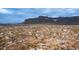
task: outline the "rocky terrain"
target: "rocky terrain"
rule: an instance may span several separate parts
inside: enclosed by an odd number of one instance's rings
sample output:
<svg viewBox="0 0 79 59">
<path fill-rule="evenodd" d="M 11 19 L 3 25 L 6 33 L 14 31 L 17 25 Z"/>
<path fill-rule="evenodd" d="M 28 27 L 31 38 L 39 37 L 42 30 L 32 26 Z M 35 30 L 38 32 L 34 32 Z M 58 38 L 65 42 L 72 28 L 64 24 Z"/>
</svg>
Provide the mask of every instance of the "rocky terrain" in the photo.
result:
<svg viewBox="0 0 79 59">
<path fill-rule="evenodd" d="M 42 50 L 40 49 L 45 50 L 75 50 L 79 49 L 79 25 L 59 25 L 45 24 L 26 24 L 28 25 L 13 26 L 0 26 L 0 49 L 3 50 Z"/>
<path fill-rule="evenodd" d="M 27 19 L 22 23 L 20 24 L 5 24 L 7 25 L 0 24 L 0 50 L 78 50 L 79 48 L 79 19 L 78 15 L 77 17 L 62 17 L 54 18 L 43 16 L 38 16 L 40 17 Z"/>
</svg>

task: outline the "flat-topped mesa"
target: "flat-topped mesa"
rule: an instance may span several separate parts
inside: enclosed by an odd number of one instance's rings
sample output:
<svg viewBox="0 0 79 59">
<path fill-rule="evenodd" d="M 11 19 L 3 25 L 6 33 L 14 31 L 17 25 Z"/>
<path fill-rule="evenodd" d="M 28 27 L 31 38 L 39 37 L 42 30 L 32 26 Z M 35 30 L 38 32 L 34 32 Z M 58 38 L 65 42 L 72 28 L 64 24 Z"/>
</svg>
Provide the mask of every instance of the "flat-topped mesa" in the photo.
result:
<svg viewBox="0 0 79 59">
<path fill-rule="evenodd" d="M 57 17 L 53 18 L 55 17 L 42 16 L 39 16 L 35 18 L 24 19 L 26 20 L 22 23 L 27 24 L 35 24 L 46 23 L 59 24 L 72 24 L 70 25 L 75 24 L 79 24 L 79 16 L 66 17 Z"/>
<path fill-rule="evenodd" d="M 53 18 L 52 17 L 44 16 L 39 16 L 35 18 L 24 19 L 26 20 L 24 22 L 25 24 L 30 23 L 34 23 L 32 24 L 39 23 L 49 23 L 53 22 Z"/>
</svg>

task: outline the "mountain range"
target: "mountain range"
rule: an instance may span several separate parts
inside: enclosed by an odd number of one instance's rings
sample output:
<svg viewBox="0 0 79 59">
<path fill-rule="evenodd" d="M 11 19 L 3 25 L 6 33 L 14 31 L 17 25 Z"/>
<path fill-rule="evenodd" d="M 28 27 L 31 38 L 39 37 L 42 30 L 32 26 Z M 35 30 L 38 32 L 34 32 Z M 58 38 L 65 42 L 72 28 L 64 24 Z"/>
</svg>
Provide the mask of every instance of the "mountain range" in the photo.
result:
<svg viewBox="0 0 79 59">
<path fill-rule="evenodd" d="M 79 25 L 79 16 L 66 17 L 54 17 L 42 16 L 37 16 L 39 17 L 25 19 L 22 23 L 18 23 L 12 24 L 11 23 L 5 24 L 0 24 L 1 25 L 7 26 L 7 25 L 11 26 L 9 25 L 19 25 L 32 24 L 47 24 L 60 25 Z"/>
<path fill-rule="evenodd" d="M 71 24 L 69 25 L 77 24 L 75 25 L 79 24 L 79 16 L 66 17 L 53 17 L 43 16 L 39 16 L 35 18 L 24 19 L 26 20 L 22 23 L 25 24 L 40 24 L 45 23 L 58 24 L 62 24 L 60 25 L 65 24 Z"/>
</svg>

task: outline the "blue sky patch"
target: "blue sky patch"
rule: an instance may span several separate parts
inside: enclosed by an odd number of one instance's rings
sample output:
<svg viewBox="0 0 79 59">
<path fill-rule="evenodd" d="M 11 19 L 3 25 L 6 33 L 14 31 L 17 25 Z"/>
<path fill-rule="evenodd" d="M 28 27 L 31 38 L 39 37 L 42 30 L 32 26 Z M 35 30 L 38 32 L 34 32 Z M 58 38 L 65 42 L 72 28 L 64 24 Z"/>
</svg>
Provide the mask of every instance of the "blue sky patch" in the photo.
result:
<svg viewBox="0 0 79 59">
<path fill-rule="evenodd" d="M 79 16 L 79 9 L 77 8 L 0 8 L 0 23 L 18 23 L 22 22 L 26 19 L 28 18 L 32 18 L 40 16 L 44 16 L 57 17 L 61 16 L 64 17 L 69 16 L 67 17 L 72 16 Z"/>
</svg>

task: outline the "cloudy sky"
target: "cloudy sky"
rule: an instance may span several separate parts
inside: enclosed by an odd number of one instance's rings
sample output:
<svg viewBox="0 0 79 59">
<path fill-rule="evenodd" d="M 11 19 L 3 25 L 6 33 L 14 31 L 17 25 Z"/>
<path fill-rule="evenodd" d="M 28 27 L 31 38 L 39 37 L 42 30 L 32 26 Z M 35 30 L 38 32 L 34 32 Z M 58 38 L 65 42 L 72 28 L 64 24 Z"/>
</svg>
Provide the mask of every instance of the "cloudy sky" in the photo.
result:
<svg viewBox="0 0 79 59">
<path fill-rule="evenodd" d="M 69 8 L 0 8 L 0 23 L 18 23 L 23 22 L 26 18 L 30 18 L 37 17 L 41 15 L 42 17 L 43 15 L 46 16 L 56 17 L 63 16 L 78 16 L 79 14 L 79 9 Z"/>
</svg>

